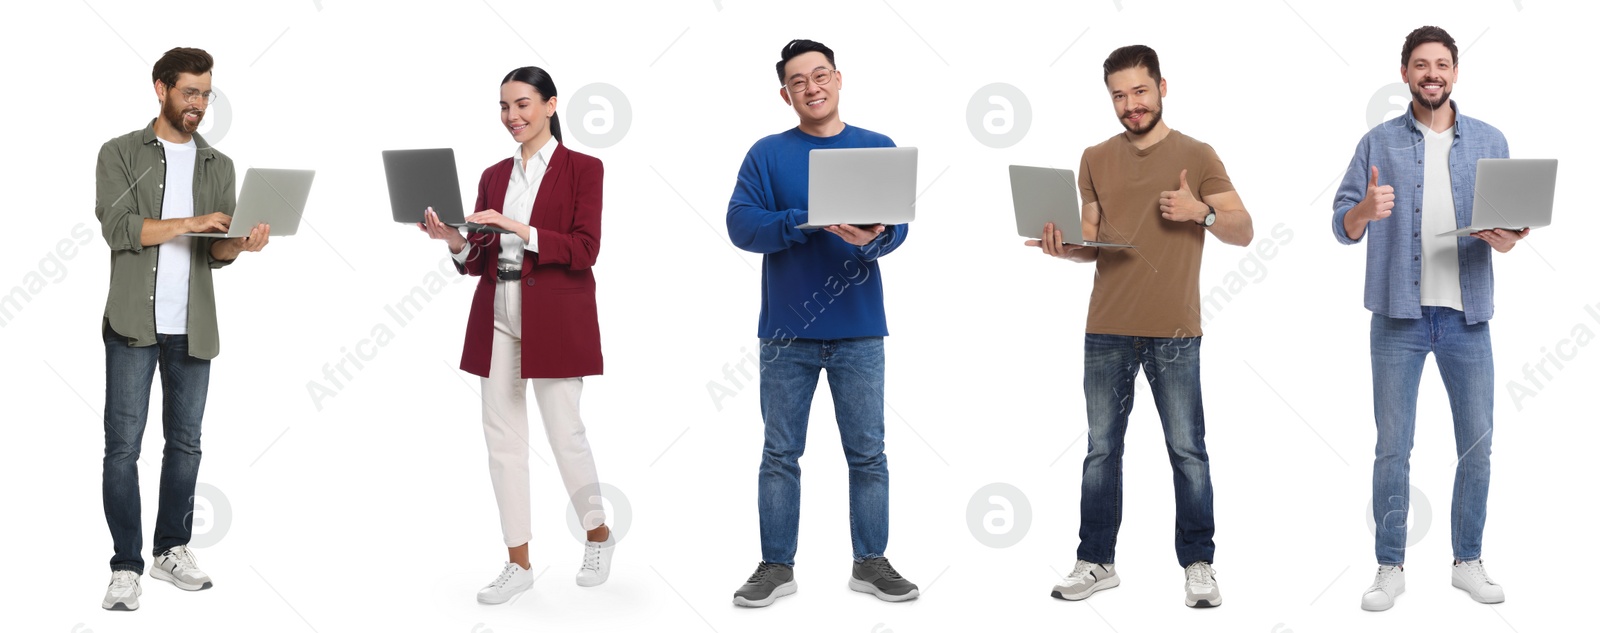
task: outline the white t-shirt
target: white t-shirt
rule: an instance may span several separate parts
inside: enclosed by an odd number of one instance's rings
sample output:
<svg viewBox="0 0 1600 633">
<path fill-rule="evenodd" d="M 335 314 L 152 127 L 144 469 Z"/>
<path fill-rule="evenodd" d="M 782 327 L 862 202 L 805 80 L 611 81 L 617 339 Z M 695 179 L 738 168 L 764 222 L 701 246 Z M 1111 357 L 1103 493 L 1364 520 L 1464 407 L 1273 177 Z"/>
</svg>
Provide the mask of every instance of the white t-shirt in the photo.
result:
<svg viewBox="0 0 1600 633">
<path fill-rule="evenodd" d="M 196 238 L 180 236 L 159 245 L 155 295 L 155 312 L 156 332 L 160 334 L 187 334 L 189 287 L 193 243 Z M 163 185 L 163 198 L 161 218 L 165 220 L 194 217 L 193 181 L 195 170 L 196 146 L 192 139 L 188 143 L 176 144 L 163 140 L 166 173 Z"/>
<path fill-rule="evenodd" d="M 1447 307 L 1463 311 L 1458 244 L 1456 237 L 1436 237 L 1441 233 L 1458 229 L 1449 164 L 1449 152 L 1454 139 L 1454 127 L 1440 133 L 1424 128 L 1425 149 L 1421 231 L 1421 305 Z"/>
</svg>

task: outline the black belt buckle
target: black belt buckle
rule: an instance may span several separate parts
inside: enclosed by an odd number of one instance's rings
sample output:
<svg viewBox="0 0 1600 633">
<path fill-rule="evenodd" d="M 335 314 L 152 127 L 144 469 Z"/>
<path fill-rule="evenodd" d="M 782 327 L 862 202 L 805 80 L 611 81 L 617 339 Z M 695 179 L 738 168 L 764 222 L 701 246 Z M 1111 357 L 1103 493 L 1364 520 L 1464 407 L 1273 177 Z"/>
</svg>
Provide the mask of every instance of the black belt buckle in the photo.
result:
<svg viewBox="0 0 1600 633">
<path fill-rule="evenodd" d="M 521 277 L 521 270 L 515 269 L 497 269 L 497 276 L 500 281 L 518 281 Z"/>
</svg>

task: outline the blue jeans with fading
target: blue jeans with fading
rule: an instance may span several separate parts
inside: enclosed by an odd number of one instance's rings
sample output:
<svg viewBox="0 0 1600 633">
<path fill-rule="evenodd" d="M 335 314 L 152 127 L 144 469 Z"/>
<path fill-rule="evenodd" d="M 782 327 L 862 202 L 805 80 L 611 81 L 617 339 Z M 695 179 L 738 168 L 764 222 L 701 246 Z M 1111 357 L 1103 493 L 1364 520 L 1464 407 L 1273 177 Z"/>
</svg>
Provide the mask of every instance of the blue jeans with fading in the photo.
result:
<svg viewBox="0 0 1600 633">
<path fill-rule="evenodd" d="M 811 405 L 821 372 L 825 369 L 849 472 L 849 519 L 854 561 L 885 555 L 889 524 L 889 475 L 884 446 L 884 345 L 881 336 L 833 340 L 798 339 L 786 340 L 762 339 L 762 355 L 759 372 L 761 408 L 765 429 L 765 442 L 759 471 L 758 502 L 763 562 L 793 565 L 797 546 L 801 494 L 799 461 L 804 451 Z"/>
<path fill-rule="evenodd" d="M 193 501 L 201 455 L 201 423 L 208 390 L 210 361 L 188 356 L 186 335 L 158 334 L 155 346 L 131 347 L 128 339 L 103 325 L 107 375 L 104 420 L 105 446 L 102 487 L 104 510 L 115 548 L 110 568 L 143 574 L 141 506 L 138 466 L 154 375 L 160 370 L 163 401 L 163 434 L 165 442 L 162 459 L 157 517 L 152 555 L 157 557 L 174 547 L 188 544 L 192 535 Z"/>
<path fill-rule="evenodd" d="M 1453 414 L 1456 462 L 1451 507 L 1452 552 L 1458 561 L 1472 561 L 1480 558 L 1490 475 L 1490 452 L 1493 430 L 1493 362 L 1488 321 L 1467 325 L 1463 312 L 1445 307 L 1423 306 L 1420 319 L 1394 319 L 1374 312 L 1371 323 L 1371 353 L 1374 409 L 1377 431 L 1372 490 L 1376 558 L 1381 565 L 1404 564 L 1410 502 L 1409 458 L 1413 445 L 1420 380 L 1426 357 L 1432 353 L 1438 366 Z"/>
<path fill-rule="evenodd" d="M 1172 471 L 1176 504 L 1175 545 L 1179 565 L 1186 567 L 1196 561 L 1215 562 L 1213 492 L 1204 438 L 1205 432 L 1200 379 L 1200 337 L 1159 338 L 1096 334 L 1085 335 L 1084 388 L 1088 421 L 1088 456 L 1084 459 L 1080 508 L 1080 542 L 1077 558 L 1103 564 L 1115 563 L 1114 552 L 1121 519 L 1124 440 L 1133 402 L 1135 381 L 1140 368 L 1144 368 L 1163 430 Z"/>
</svg>

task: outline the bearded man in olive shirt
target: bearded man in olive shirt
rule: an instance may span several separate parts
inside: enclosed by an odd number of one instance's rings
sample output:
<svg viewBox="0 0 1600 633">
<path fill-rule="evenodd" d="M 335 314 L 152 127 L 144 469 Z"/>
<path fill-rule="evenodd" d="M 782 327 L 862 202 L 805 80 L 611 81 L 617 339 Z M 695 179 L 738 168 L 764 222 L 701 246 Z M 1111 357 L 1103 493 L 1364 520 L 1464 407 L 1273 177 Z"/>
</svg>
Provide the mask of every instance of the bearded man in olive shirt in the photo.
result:
<svg viewBox="0 0 1600 633">
<path fill-rule="evenodd" d="M 136 611 L 142 591 L 138 580 L 144 570 L 138 464 L 153 380 L 159 368 L 163 392 L 163 450 L 158 511 L 154 535 L 152 576 L 193 592 L 213 586 L 187 546 L 192 535 L 193 502 L 200 459 L 201 420 L 206 402 L 210 363 L 220 350 L 211 270 L 231 263 L 241 252 L 261 250 L 268 242 L 270 226 L 257 224 L 246 238 L 187 237 L 185 233 L 226 232 L 235 206 L 234 167 L 229 158 L 206 143 L 196 131 L 211 101 L 212 57 L 201 49 L 175 47 L 154 64 L 152 82 L 161 113 L 147 126 L 104 143 L 96 165 L 96 214 L 110 250 L 111 272 L 107 304 L 101 325 L 107 365 L 102 500 L 114 547 L 112 577 L 101 607 L 109 610 Z"/>
<path fill-rule="evenodd" d="M 1080 600 L 1121 583 L 1114 567 L 1114 548 L 1121 517 L 1121 458 L 1138 369 L 1143 366 L 1161 420 L 1173 474 L 1177 509 L 1175 544 L 1179 564 L 1185 568 L 1187 607 L 1216 607 L 1222 603 L 1211 566 L 1214 559 L 1212 489 L 1205 446 L 1199 360 L 1201 333 L 1198 275 L 1207 232 L 1228 244 L 1246 246 L 1253 237 L 1252 222 L 1213 148 L 1169 128 L 1162 120 L 1161 98 L 1167 93 L 1156 52 L 1139 44 L 1115 50 L 1104 63 L 1106 89 L 1125 132 L 1084 151 L 1078 176 L 1083 203 L 1082 228 L 1084 240 L 1128 244 L 1136 248 L 1087 247 L 1063 243 L 1063 233 L 1047 223 L 1040 239 L 1024 243 L 1055 257 L 1096 264 L 1096 279 L 1089 307 L 1084 360 L 1084 387 L 1088 418 L 1088 453 L 1083 466 L 1079 545 L 1075 567 L 1051 593 L 1057 599 Z"/>
</svg>

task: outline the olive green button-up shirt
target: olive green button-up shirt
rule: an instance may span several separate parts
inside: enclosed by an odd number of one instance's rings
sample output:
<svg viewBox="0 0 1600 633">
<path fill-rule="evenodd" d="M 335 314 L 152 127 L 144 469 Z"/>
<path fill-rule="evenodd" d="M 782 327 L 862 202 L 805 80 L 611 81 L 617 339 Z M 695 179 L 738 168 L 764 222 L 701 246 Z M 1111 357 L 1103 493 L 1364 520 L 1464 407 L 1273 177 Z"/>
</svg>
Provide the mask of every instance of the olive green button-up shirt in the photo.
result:
<svg viewBox="0 0 1600 633">
<path fill-rule="evenodd" d="M 96 214 L 111 255 L 110 283 L 104 319 L 112 330 L 130 340 L 130 346 L 141 347 L 156 344 L 155 301 L 159 247 L 140 244 L 144 219 L 162 219 L 166 170 L 164 149 L 154 132 L 154 120 L 144 128 L 108 141 L 100 149 L 96 169 Z M 191 254 L 187 326 L 189 356 L 210 360 L 219 354 L 219 336 L 211 271 L 232 262 L 211 257 L 210 238 L 202 238 Z M 192 135 L 197 149 L 193 178 L 194 216 L 217 212 L 233 214 L 236 203 L 234 166 L 227 156 L 208 145 L 199 134 Z"/>
</svg>

